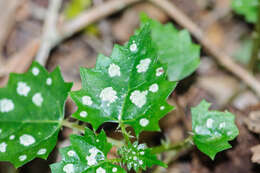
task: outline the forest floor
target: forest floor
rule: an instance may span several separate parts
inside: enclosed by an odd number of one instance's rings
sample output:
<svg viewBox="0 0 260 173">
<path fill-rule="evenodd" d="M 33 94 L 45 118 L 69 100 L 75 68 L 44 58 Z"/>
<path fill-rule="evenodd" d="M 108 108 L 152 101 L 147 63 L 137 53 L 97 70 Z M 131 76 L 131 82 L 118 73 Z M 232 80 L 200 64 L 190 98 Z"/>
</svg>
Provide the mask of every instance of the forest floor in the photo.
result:
<svg viewBox="0 0 260 173">
<path fill-rule="evenodd" d="M 260 97 L 255 93 L 255 89 L 242 73 L 234 73 L 235 68 L 224 63 L 218 57 L 195 33 L 191 33 L 194 42 L 201 45 L 201 64 L 197 71 L 187 78 L 181 81 L 173 94 L 169 97 L 169 102 L 176 106 L 176 109 L 166 116 L 159 122 L 163 133 L 146 133 L 141 134 L 141 141 L 149 142 L 151 146 L 157 145 L 164 139 L 168 139 L 173 143 L 185 139 L 191 131 L 191 123 L 190 108 L 197 105 L 203 98 L 212 103 L 212 109 L 228 110 L 236 114 L 236 120 L 240 133 L 236 140 L 232 141 L 233 148 L 217 155 L 215 160 L 213 161 L 195 148 L 186 150 L 177 154 L 170 152 L 165 154 L 164 158 L 170 163 L 169 168 L 156 170 L 157 172 L 182 173 L 260 173 Z M 56 66 L 60 66 L 65 80 L 74 82 L 73 90 L 81 89 L 81 84 L 79 72 L 79 67 L 94 67 L 98 53 L 109 56 L 114 44 L 125 44 L 139 24 L 139 12 L 145 12 L 151 17 L 163 23 L 171 22 L 179 29 L 189 29 L 182 18 L 178 20 L 164 10 L 149 2 L 138 2 L 127 6 L 121 10 L 114 10 L 113 14 L 107 14 L 93 21 L 91 27 L 80 32 L 74 31 L 72 36 L 59 43 L 55 44 L 49 55 L 42 59 L 47 69 L 51 72 Z M 48 8 L 48 0 L 22 0 L 12 1 L 0 0 L 0 86 L 3 87 L 6 83 L 9 72 L 24 72 L 35 58 L 39 48 L 39 41 L 45 30 L 43 26 L 45 20 L 49 13 Z M 173 4 L 191 20 L 204 33 L 203 38 L 207 38 L 214 47 L 233 61 L 239 67 L 246 68 L 245 62 L 248 58 L 248 49 L 245 45 L 254 29 L 254 25 L 246 23 L 243 18 L 234 14 L 230 6 L 231 0 L 168 0 Z M 60 160 L 57 149 L 68 144 L 68 136 L 73 132 L 65 127 L 59 135 L 59 143 L 47 161 L 39 159 L 32 161 L 18 170 L 21 173 L 43 173 L 50 172 L 49 164 Z M 110 123 L 103 126 L 111 137 L 121 137 L 112 132 L 116 127 Z M 0 163 L 0 173 L 12 172 L 12 165 L 5 163 Z M 70 99 L 66 105 L 66 114 L 69 115 L 77 109 Z M 100 6 L 110 0 L 94 0 L 92 6 Z M 61 5 L 60 16 L 70 0 L 64 0 Z M 252 77 L 259 82 L 260 72 Z M 60 17 L 59 22 L 63 22 L 66 18 Z"/>
</svg>

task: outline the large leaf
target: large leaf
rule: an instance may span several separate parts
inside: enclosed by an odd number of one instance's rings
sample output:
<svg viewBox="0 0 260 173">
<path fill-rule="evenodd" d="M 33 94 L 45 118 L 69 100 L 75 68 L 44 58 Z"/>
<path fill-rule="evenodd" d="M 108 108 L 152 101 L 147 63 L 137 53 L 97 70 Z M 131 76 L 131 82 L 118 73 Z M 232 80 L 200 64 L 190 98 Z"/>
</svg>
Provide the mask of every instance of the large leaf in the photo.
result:
<svg viewBox="0 0 260 173">
<path fill-rule="evenodd" d="M 255 23 L 257 22 L 259 6 L 258 8 L 258 0 L 233 0 L 232 3 L 232 7 L 235 12 L 241 15 L 245 16 L 246 20 L 251 23 Z"/>
<path fill-rule="evenodd" d="M 234 115 L 229 112 L 209 111 L 210 103 L 203 100 L 199 105 L 191 110 L 192 114 L 192 130 L 194 134 L 193 138 L 194 142 L 200 151 L 201 151 L 207 155 L 213 160 L 215 156 L 218 152 L 228 149 L 232 147 L 228 142 L 228 141 L 232 140 L 237 136 L 239 132 L 234 122 Z"/>
<path fill-rule="evenodd" d="M 151 167 L 155 165 L 158 165 L 163 167 L 167 167 L 167 165 L 157 159 L 156 155 L 154 155 L 151 153 L 151 149 L 147 148 L 145 144 L 139 144 L 138 146 L 138 142 L 134 142 L 133 144 L 130 143 L 126 146 L 121 147 L 123 148 L 119 148 L 118 153 L 119 155 L 122 159 L 123 163 L 127 165 L 128 170 L 131 170 L 132 168 L 136 171 L 138 171 L 140 169 L 146 170 L 147 167 Z"/>
<path fill-rule="evenodd" d="M 107 143 L 105 131 L 104 133 L 103 129 L 99 135 L 95 135 L 91 130 L 86 128 L 85 132 L 85 136 L 71 135 L 70 139 L 71 145 L 65 148 L 61 148 L 61 153 L 63 158 L 61 162 L 51 165 L 52 173 L 114 173 L 112 172 L 121 173 L 126 173 L 124 169 L 117 165 L 113 164 L 113 161 L 107 159 L 107 155 L 111 148 L 111 144 Z"/>
<path fill-rule="evenodd" d="M 92 69 L 81 68 L 82 89 L 80 91 L 72 92 L 71 96 L 77 105 L 79 109 L 72 115 L 80 120 L 91 123 L 95 130 L 104 122 L 119 122 L 133 126 L 137 135 L 137 137 L 142 130 L 151 130 L 156 131 L 160 130 L 157 121 L 174 108 L 165 101 L 175 87 L 177 83 L 167 81 L 165 72 L 166 66 L 160 63 L 157 58 L 157 50 L 152 43 L 150 35 L 150 30 L 148 25 L 145 25 L 139 34 L 132 37 L 129 42 L 124 47 L 116 45 L 110 58 L 100 55 L 97 60 L 96 67 Z"/>
<path fill-rule="evenodd" d="M 196 44 L 192 43 L 191 37 L 188 31 L 185 30 L 179 31 L 171 24 L 163 25 L 156 21 L 149 18 L 145 15 L 142 15 L 141 18 L 142 25 L 149 23 L 151 27 L 152 40 L 154 44 L 158 47 L 159 60 L 164 63 L 168 64 L 167 74 L 168 72 L 168 77 L 170 81 L 178 81 L 188 76 L 195 71 L 198 67 L 200 63 L 200 46 Z"/>
<path fill-rule="evenodd" d="M 9 161 L 18 167 L 28 162 L 36 157 L 46 159 L 56 144 L 58 132 L 59 132 L 64 115 L 64 103 L 71 88 L 72 84 L 68 83 L 64 83 L 59 68 L 56 69 L 50 74 L 41 66 L 37 63 L 34 63 L 27 73 L 23 74 L 11 74 L 8 84 L 5 88 L 0 88 L 0 161 Z"/>
</svg>

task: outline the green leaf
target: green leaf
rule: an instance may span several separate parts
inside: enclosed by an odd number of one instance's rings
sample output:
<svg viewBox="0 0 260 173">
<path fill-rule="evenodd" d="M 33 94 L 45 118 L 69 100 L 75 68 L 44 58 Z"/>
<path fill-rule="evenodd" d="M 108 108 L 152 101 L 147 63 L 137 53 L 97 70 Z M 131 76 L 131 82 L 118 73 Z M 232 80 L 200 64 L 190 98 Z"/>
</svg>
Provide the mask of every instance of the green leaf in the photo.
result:
<svg viewBox="0 0 260 173">
<path fill-rule="evenodd" d="M 138 136 L 142 130 L 153 131 L 159 131 L 160 129 L 157 121 L 173 109 L 166 101 L 167 98 L 176 86 L 177 82 L 170 82 L 166 80 L 166 74 L 163 72 L 166 70 L 166 66 L 160 63 L 157 59 L 157 50 L 153 45 L 151 41 L 149 25 L 145 25 L 138 35 L 133 36 L 125 46 L 115 46 L 112 53 L 111 58 L 106 57 L 103 55 L 99 55 L 95 68 L 91 69 L 81 68 L 82 89 L 80 91 L 72 92 L 71 96 L 78 107 L 78 110 L 72 116 L 83 121 L 91 123 L 95 130 L 102 124 L 105 122 L 119 122 L 130 125 L 134 128 L 137 135 Z"/>
<path fill-rule="evenodd" d="M 151 153 L 151 149 L 149 148 L 144 144 L 139 144 L 138 146 L 138 142 L 134 142 L 133 144 L 129 143 L 128 146 L 124 146 L 118 149 L 118 153 L 119 155 L 122 159 L 123 163 L 127 165 L 128 170 L 131 170 L 132 168 L 136 171 L 138 171 L 140 169 L 146 170 L 147 167 L 151 167 L 155 165 L 158 165 L 163 167 L 167 167 L 167 165 L 157 159 L 156 155 L 155 155 Z"/>
<path fill-rule="evenodd" d="M 103 129 L 99 135 L 95 135 L 90 129 L 86 128 L 85 132 L 85 136 L 71 135 L 70 139 L 71 145 L 60 150 L 63 158 L 61 162 L 51 165 L 52 173 L 91 173 L 114 173 L 112 172 L 121 173 L 126 173 L 124 169 L 117 165 L 113 164 L 113 161 L 107 159 L 107 153 L 111 150 L 112 146 L 111 144 L 107 143 L 105 131 L 104 133 Z"/>
<path fill-rule="evenodd" d="M 228 149 L 232 147 L 228 142 L 234 139 L 239 133 L 238 129 L 234 122 L 234 115 L 229 112 L 209 111 L 210 103 L 203 100 L 199 105 L 191 110 L 192 114 L 192 130 L 194 134 L 193 138 L 194 142 L 200 151 L 201 151 L 207 155 L 213 160 L 216 154 L 221 151 Z"/>
<path fill-rule="evenodd" d="M 255 23 L 257 22 L 258 14 L 258 8 L 259 10 L 258 4 L 258 0 L 233 0 L 232 3 L 232 9 L 238 14 L 245 16 L 246 20 L 251 23 Z"/>
<path fill-rule="evenodd" d="M 57 68 L 50 74 L 40 65 L 34 62 L 28 72 L 24 74 L 11 74 L 8 84 L 5 88 L 0 88 L 0 161 L 8 161 L 12 163 L 17 167 L 18 167 L 32 160 L 36 157 L 46 159 L 56 144 L 58 132 L 59 132 L 64 115 L 64 105 L 69 91 L 70 91 L 72 84 L 68 83 L 64 83 L 59 69 Z"/>
<path fill-rule="evenodd" d="M 198 67 L 200 63 L 200 46 L 196 44 L 192 43 L 191 37 L 188 31 L 185 30 L 179 31 L 171 24 L 162 25 L 158 22 L 147 17 L 146 15 L 142 14 L 141 19 L 142 25 L 149 23 L 151 27 L 152 40 L 154 44 L 158 47 L 158 51 L 159 59 L 162 63 L 166 63 L 168 66 L 167 72 L 168 74 L 168 79 L 171 81 L 178 81 L 188 76 L 195 71 Z"/>
</svg>

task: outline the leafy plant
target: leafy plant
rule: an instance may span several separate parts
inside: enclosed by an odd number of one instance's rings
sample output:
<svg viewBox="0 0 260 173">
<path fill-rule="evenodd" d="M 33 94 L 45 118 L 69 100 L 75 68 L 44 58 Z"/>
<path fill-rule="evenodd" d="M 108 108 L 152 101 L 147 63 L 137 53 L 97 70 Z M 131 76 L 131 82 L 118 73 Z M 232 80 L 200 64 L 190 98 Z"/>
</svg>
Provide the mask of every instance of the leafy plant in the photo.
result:
<svg viewBox="0 0 260 173">
<path fill-rule="evenodd" d="M 64 103 L 72 85 L 64 82 L 58 68 L 50 74 L 42 67 L 35 62 L 26 74 L 11 74 L 7 87 L 0 89 L 0 161 L 8 161 L 19 167 L 37 157 L 46 159 L 56 143 L 59 130 L 63 126 L 70 127 L 85 135 L 71 135 L 70 139 L 71 145 L 61 149 L 62 161 L 50 166 L 53 173 L 74 173 L 79 172 L 96 173 L 125 172 L 132 169 L 139 172 L 155 165 L 166 167 L 164 163 L 157 159 L 156 154 L 190 145 L 193 141 L 198 148 L 213 159 L 217 152 L 230 148 L 228 141 L 232 140 L 239 134 L 234 122 L 234 115 L 228 112 L 208 111 L 210 104 L 204 101 L 192 110 L 192 123 L 193 135 L 182 142 L 177 144 L 162 145 L 154 148 L 150 148 L 138 142 L 140 133 L 144 131 L 160 131 L 158 121 L 175 108 L 167 103 L 167 99 L 177 85 L 177 81 L 168 81 L 167 77 L 171 79 L 181 79 L 179 72 L 175 78 L 173 73 L 167 71 L 172 65 L 158 58 L 164 54 L 159 50 L 164 47 L 154 40 L 153 32 L 159 33 L 169 28 L 149 19 L 135 35 L 131 37 L 128 43 L 123 46 L 115 45 L 110 58 L 103 55 L 98 56 L 96 67 L 92 69 L 81 68 L 82 89 L 69 94 L 79 108 L 72 116 L 77 119 L 92 124 L 93 131 L 84 126 L 64 120 Z M 107 137 L 103 129 L 98 135 L 97 130 L 105 122 L 117 123 L 124 137 L 124 141 L 116 141 Z M 109 158 L 108 154 L 113 146 L 117 148 L 117 158 Z M 133 127 L 137 140 L 130 135 L 126 127 Z M 178 61 L 187 75 L 193 70 L 185 69 L 191 67 L 184 65 Z M 191 41 L 183 42 L 185 48 L 190 46 L 197 50 L 198 46 L 192 46 Z M 171 42 L 162 41 L 166 48 L 170 48 Z M 167 54 L 172 57 L 176 55 L 171 50 Z M 170 26 L 169 34 L 176 31 Z M 153 29 L 159 27 L 160 29 Z"/>
<path fill-rule="evenodd" d="M 256 23 L 257 22 L 259 6 L 258 8 L 258 0 L 233 0 L 232 3 L 232 7 L 234 11 L 238 14 L 245 16 L 245 18 L 248 22 L 252 23 Z"/>
<path fill-rule="evenodd" d="M 171 23 L 164 25 L 161 24 L 157 21 L 153 20 L 149 18 L 145 14 L 141 14 L 141 19 L 142 25 L 149 23 L 151 28 L 152 41 L 158 48 L 159 61 L 168 65 L 167 73 L 169 81 L 178 81 L 183 79 L 188 76 L 195 71 L 198 67 L 200 63 L 200 46 L 192 43 L 190 33 L 186 30 L 178 31 Z"/>
</svg>

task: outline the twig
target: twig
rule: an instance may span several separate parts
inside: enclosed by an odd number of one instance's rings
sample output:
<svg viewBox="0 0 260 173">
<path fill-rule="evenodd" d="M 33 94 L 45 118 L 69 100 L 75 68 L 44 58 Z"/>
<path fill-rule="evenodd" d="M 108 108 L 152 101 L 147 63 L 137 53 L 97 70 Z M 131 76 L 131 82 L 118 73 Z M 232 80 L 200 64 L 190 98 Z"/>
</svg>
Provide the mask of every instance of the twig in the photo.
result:
<svg viewBox="0 0 260 173">
<path fill-rule="evenodd" d="M 14 26 L 15 22 L 15 18 L 17 9 L 24 3 L 25 3 L 24 0 L 12 0 L 8 1 L 4 0 L 0 0 L 0 24 L 1 28 L 0 33 L 0 51 L 1 53 L 4 46 L 4 44 L 9 35 L 9 31 L 10 32 L 12 27 Z"/>
<path fill-rule="evenodd" d="M 141 0 L 112 0 L 90 9 L 83 13 L 75 19 L 66 23 L 65 25 L 60 28 L 61 34 L 63 39 L 67 38 L 74 34 L 83 29 L 90 24 L 91 24 L 105 17 L 123 9 L 130 5 L 140 1 Z"/>
<path fill-rule="evenodd" d="M 56 43 L 59 38 L 59 34 L 57 31 L 57 23 L 59 15 L 59 10 L 61 6 L 62 2 L 62 0 L 50 0 L 47 14 L 45 21 L 43 35 L 42 39 L 41 46 L 37 54 L 36 59 L 40 64 L 45 65 L 47 61 L 49 54 L 51 50 Z"/>
<path fill-rule="evenodd" d="M 259 57 L 260 41 L 260 11 L 259 9 L 258 12 L 258 18 L 257 22 L 255 26 L 255 30 L 253 34 L 253 46 L 251 55 L 250 60 L 248 66 L 248 70 L 252 72 L 254 72 L 255 71 L 256 63 Z M 260 8 L 260 0 L 258 0 L 258 6 L 260 10 Z"/>
<path fill-rule="evenodd" d="M 1 79 L 0 84 L 0 86 L 2 86 L 6 83 L 8 79 L 8 75 L 7 74 L 11 72 L 20 73 L 22 73 L 28 69 L 30 65 L 33 60 L 36 53 L 39 47 L 40 43 L 40 41 L 36 39 L 32 41 L 21 50 L 8 59 L 4 65 L 4 67 L 0 69 L 0 78 L 2 74 L 3 75 L 4 75 L 3 79 Z"/>
<path fill-rule="evenodd" d="M 209 54 L 213 55 L 219 63 L 229 71 L 235 75 L 239 78 L 252 89 L 256 92 L 259 98 L 260 96 L 260 82 L 245 69 L 240 66 L 233 61 L 230 56 L 224 53 L 223 50 L 218 49 L 204 34 L 202 30 L 188 17 L 181 11 L 172 3 L 171 3 L 167 0 L 149 0 L 157 6 L 161 8 L 171 17 L 178 23 L 185 28 L 189 30 L 194 37 L 200 42 L 209 53 Z"/>
</svg>

